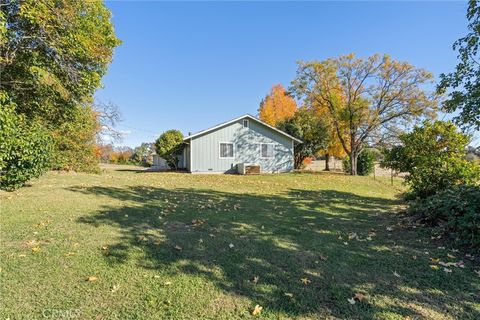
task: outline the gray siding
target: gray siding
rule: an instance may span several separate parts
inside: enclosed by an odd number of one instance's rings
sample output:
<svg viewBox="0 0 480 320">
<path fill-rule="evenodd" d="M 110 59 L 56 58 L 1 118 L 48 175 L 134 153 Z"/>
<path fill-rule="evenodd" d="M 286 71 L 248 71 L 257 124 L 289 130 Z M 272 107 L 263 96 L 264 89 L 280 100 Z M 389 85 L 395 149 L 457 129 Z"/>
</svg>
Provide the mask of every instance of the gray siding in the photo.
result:
<svg viewBox="0 0 480 320">
<path fill-rule="evenodd" d="M 191 172 L 236 172 L 236 167 L 238 163 L 252 163 L 261 165 L 262 172 L 287 172 L 293 170 L 293 140 L 271 129 L 256 121 L 249 119 L 249 128 L 243 127 L 242 120 L 225 126 L 200 136 L 195 137 L 191 139 L 191 159 L 187 162 Z M 234 143 L 234 159 L 223 159 L 219 157 L 220 142 L 230 142 Z M 260 149 L 260 143 L 270 143 L 274 144 L 274 158 L 261 158 Z"/>
</svg>

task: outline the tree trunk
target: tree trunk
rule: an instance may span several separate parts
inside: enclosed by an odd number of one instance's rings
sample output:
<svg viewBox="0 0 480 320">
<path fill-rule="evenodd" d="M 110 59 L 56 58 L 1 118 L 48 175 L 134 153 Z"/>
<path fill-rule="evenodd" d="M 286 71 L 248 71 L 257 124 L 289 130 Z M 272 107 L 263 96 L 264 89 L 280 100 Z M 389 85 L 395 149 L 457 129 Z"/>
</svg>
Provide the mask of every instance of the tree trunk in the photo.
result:
<svg viewBox="0 0 480 320">
<path fill-rule="evenodd" d="M 355 176 L 356 174 L 357 176 L 357 165 L 358 153 L 354 151 L 352 151 L 349 156 L 350 157 L 351 175 Z"/>
<path fill-rule="evenodd" d="M 325 154 L 325 169 L 323 170 L 327 171 L 330 171 L 329 162 L 330 156 L 327 152 L 327 154 Z"/>
</svg>

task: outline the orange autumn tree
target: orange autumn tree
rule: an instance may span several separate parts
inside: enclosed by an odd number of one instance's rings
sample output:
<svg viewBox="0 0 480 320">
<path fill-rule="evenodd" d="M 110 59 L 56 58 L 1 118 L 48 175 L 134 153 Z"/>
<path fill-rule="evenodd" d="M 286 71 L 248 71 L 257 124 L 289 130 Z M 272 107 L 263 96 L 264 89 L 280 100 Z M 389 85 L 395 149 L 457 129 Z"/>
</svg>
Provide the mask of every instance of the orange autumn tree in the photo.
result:
<svg viewBox="0 0 480 320">
<path fill-rule="evenodd" d="M 295 100 L 287 94 L 285 89 L 282 85 L 278 84 L 273 86 L 270 92 L 261 102 L 258 111 L 259 118 L 263 121 L 271 125 L 275 126 L 279 122 L 288 118 L 292 117 L 296 110 L 297 110 L 297 106 Z"/>
</svg>

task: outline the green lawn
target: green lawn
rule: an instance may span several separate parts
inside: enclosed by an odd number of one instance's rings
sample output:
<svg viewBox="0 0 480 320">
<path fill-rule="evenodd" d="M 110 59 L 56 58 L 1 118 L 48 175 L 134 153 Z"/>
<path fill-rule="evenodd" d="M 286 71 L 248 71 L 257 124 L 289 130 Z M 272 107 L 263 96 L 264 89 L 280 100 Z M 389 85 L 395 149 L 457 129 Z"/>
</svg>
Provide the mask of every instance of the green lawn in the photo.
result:
<svg viewBox="0 0 480 320">
<path fill-rule="evenodd" d="M 480 278 L 471 262 L 465 258 L 465 268 L 450 266 L 447 273 L 438 262 L 459 262 L 463 255 L 431 236 L 427 229 L 407 227 L 397 212 L 401 203 L 397 197 L 402 190 L 399 185 L 390 186 L 388 179 L 374 180 L 370 177 L 352 177 L 335 174 L 288 174 L 259 176 L 197 175 L 170 173 L 139 172 L 133 167 L 112 167 L 100 175 L 84 174 L 48 173 L 32 184 L 13 193 L 1 193 L 1 318 L 18 319 L 76 317 L 82 319 L 213 319 L 254 318 L 251 313 L 256 304 L 264 308 L 255 318 L 274 319 L 296 318 L 301 319 L 480 319 Z M 352 305 L 348 300 L 358 292 L 366 296 Z"/>
</svg>

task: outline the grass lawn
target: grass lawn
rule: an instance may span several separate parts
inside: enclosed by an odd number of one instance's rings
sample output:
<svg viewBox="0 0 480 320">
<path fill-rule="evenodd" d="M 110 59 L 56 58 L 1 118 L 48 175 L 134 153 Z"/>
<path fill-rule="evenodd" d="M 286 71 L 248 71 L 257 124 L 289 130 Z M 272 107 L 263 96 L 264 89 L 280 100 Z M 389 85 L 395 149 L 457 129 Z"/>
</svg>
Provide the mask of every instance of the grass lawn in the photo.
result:
<svg viewBox="0 0 480 320">
<path fill-rule="evenodd" d="M 110 167 L 101 174 L 48 173 L 32 184 L 13 193 L 1 193 L 1 305 L 0 318 L 21 319 L 49 318 L 112 319 L 210 319 L 254 318 L 251 313 L 256 304 L 264 308 L 255 318 L 274 319 L 417 319 L 480 319 L 480 278 L 471 262 L 464 257 L 465 267 L 443 267 L 439 262 L 459 262 L 463 255 L 433 237 L 428 229 L 407 227 L 396 212 L 401 204 L 397 198 L 402 189 L 399 185 L 390 186 L 389 179 L 375 180 L 370 177 L 352 177 L 335 174 L 288 174 L 259 176 L 197 175 L 170 173 L 138 172 L 134 167 Z M 351 304 L 348 300 L 359 292 L 366 298 Z"/>
</svg>

